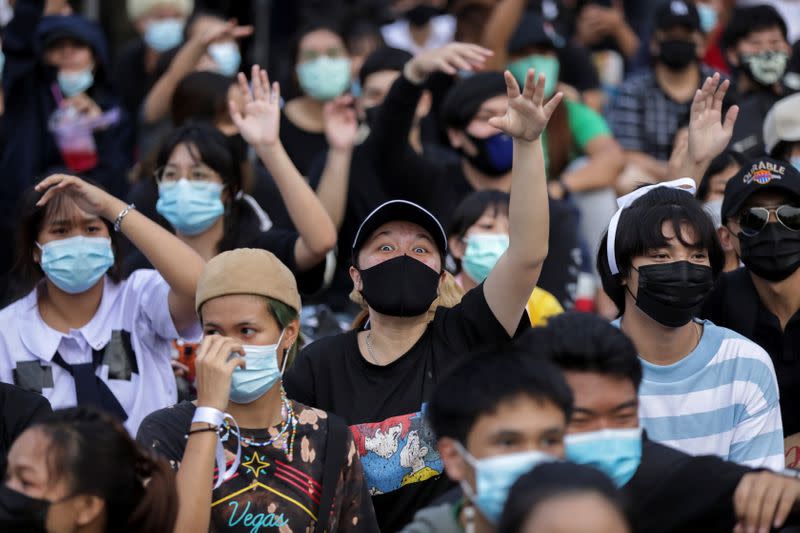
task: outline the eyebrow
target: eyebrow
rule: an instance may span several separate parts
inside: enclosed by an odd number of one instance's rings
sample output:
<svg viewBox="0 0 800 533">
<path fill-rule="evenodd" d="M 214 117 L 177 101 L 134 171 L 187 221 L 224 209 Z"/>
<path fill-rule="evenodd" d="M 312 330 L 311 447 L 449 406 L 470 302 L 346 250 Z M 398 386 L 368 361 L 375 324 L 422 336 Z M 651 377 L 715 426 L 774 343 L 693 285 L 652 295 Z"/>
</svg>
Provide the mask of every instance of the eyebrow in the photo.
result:
<svg viewBox="0 0 800 533">
<path fill-rule="evenodd" d="M 622 403 L 612 408 L 609 412 L 613 413 L 621 411 L 627 409 L 631 408 L 635 408 L 638 404 L 638 399 L 633 399 Z M 597 415 L 598 412 L 591 409 L 585 407 L 575 406 L 572 413 L 581 413 L 591 415 Z"/>
</svg>

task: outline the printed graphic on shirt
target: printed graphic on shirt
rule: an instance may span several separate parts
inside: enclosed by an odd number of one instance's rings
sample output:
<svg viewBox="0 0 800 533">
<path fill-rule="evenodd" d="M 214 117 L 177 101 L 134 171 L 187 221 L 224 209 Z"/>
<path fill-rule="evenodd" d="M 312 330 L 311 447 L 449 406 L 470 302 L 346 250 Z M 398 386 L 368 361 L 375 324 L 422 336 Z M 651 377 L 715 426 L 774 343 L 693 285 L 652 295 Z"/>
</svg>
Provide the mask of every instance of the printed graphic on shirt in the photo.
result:
<svg viewBox="0 0 800 533">
<path fill-rule="evenodd" d="M 54 386 L 51 366 L 43 364 L 39 361 L 20 361 L 16 363 L 16 367 L 13 371 L 13 376 L 14 384 L 22 388 L 33 392 L 42 393 L 44 388 L 51 388 Z"/>
<path fill-rule="evenodd" d="M 102 350 L 103 354 L 101 360 L 102 364 L 108 366 L 108 379 L 125 380 L 130 381 L 133 373 L 139 374 L 138 365 L 133 347 L 131 343 L 131 336 L 129 332 L 124 330 L 113 330 L 109 341 Z"/>
<path fill-rule="evenodd" d="M 436 441 L 432 430 L 425 422 L 422 412 L 388 418 L 382 422 L 359 424 L 351 427 L 364 471 L 368 489 L 372 495 L 384 494 L 413 483 L 421 482 L 439 475 L 443 472 L 443 463 L 436 449 Z"/>
</svg>

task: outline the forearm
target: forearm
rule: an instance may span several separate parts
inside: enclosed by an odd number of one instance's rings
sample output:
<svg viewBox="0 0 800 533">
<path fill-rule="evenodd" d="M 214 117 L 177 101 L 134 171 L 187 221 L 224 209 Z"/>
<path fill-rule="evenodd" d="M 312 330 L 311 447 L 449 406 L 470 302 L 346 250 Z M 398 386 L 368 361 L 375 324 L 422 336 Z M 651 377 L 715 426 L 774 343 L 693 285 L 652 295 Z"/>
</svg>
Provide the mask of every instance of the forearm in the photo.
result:
<svg viewBox="0 0 800 533">
<path fill-rule="evenodd" d="M 668 174 L 668 164 L 666 161 L 662 161 L 642 152 L 634 151 L 626 151 L 625 154 L 626 163 L 630 165 L 634 165 L 654 178 L 660 181 L 664 180 Z"/>
<path fill-rule="evenodd" d="M 123 218 L 120 230 L 164 278 L 174 294 L 183 299 L 193 303 L 197 284 L 204 266 L 204 261 L 194 250 L 174 235 L 134 209 Z M 126 206 L 124 201 L 114 198 L 102 213 L 103 218 L 113 222 Z"/>
<path fill-rule="evenodd" d="M 631 27 L 626 23 L 621 23 L 614 33 L 615 40 L 620 50 L 626 59 L 631 59 L 636 56 L 640 45 L 640 40 Z"/>
<path fill-rule="evenodd" d="M 169 111 L 173 95 L 177 86 L 186 75 L 192 72 L 205 52 L 205 46 L 198 38 L 187 42 L 176 54 L 167 70 L 158 80 L 147 95 L 143 105 L 143 118 L 146 123 L 152 123 L 161 120 Z"/>
<path fill-rule="evenodd" d="M 547 256 L 549 231 L 549 208 L 546 183 L 543 149 L 541 137 L 532 142 L 514 140 L 512 179 L 512 192 L 509 204 L 509 244 L 508 253 L 518 263 L 527 267 L 539 267 Z"/>
<path fill-rule="evenodd" d="M 505 70 L 508 60 L 508 44 L 521 20 L 527 5 L 527 0 L 501 0 L 493 9 L 484 29 L 482 39 L 482 45 L 491 50 L 495 54 L 488 59 L 485 66 L 485 70 Z"/>
<path fill-rule="evenodd" d="M 614 140 L 608 137 L 596 139 L 590 142 L 587 151 L 587 159 L 586 164 L 566 174 L 562 175 L 561 180 L 566 189 L 572 192 L 582 192 L 614 186 L 624 167 L 624 159 L 622 150 Z"/>
<path fill-rule="evenodd" d="M 337 231 L 341 228 L 346 207 L 349 182 L 349 178 L 353 149 L 337 149 L 330 147 L 328 152 L 325 166 L 322 173 L 316 194 L 330 217 Z"/>
<path fill-rule="evenodd" d="M 176 476 L 177 490 L 179 498 L 179 508 L 174 533 L 189 533 L 209 531 L 213 485 L 213 475 L 215 464 L 215 453 L 218 437 L 216 433 L 208 431 L 194 434 L 189 437 L 180 466 Z"/>
<path fill-rule="evenodd" d="M 282 144 L 278 142 L 270 146 L 264 145 L 256 147 L 256 152 L 274 179 L 289 214 L 290 218 L 297 229 L 301 240 L 311 253 L 322 257 L 335 246 L 336 238 L 336 228 L 322 203 L 291 161 Z"/>
</svg>

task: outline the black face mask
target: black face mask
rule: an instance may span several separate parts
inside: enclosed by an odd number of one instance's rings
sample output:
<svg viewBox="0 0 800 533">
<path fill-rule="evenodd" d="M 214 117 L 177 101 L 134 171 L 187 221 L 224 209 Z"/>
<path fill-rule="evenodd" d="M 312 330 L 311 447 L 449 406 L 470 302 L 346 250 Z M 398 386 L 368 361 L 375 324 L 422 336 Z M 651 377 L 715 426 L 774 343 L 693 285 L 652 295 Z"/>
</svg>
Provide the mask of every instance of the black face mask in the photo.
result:
<svg viewBox="0 0 800 533">
<path fill-rule="evenodd" d="M 467 155 L 464 149 L 460 150 L 461 154 L 478 170 L 482 173 L 490 177 L 499 177 L 505 175 L 511 170 L 513 161 L 513 139 L 504 133 L 499 133 L 483 139 L 475 137 L 465 132 L 467 136 L 474 145 L 478 152 L 475 156 Z"/>
<path fill-rule="evenodd" d="M 759 233 L 753 236 L 749 236 L 739 233 L 738 237 L 740 241 L 742 261 L 751 272 L 764 279 L 774 282 L 783 281 L 795 272 L 800 266 L 800 232 L 794 232 L 777 223 L 768 223 Z"/>
<path fill-rule="evenodd" d="M 660 51 L 658 60 L 668 68 L 672 70 L 679 71 L 683 70 L 693 62 L 697 61 L 696 50 L 696 45 L 694 42 L 677 39 L 660 41 L 659 46 Z"/>
<path fill-rule="evenodd" d="M 410 25 L 418 27 L 423 26 L 429 22 L 434 17 L 439 14 L 439 10 L 433 6 L 425 5 L 417 5 L 406 12 L 405 17 L 409 22 Z"/>
<path fill-rule="evenodd" d="M 46 533 L 46 519 L 51 502 L 45 500 L 32 498 L 14 490 L 3 484 L 0 487 L 0 531 L 7 533 Z"/>
<path fill-rule="evenodd" d="M 365 118 L 365 122 L 371 129 L 374 128 L 378 115 L 380 112 L 380 105 L 376 105 L 371 107 L 364 109 Z"/>
<path fill-rule="evenodd" d="M 423 263 L 409 256 L 405 255 L 388 260 L 365 270 L 360 270 L 363 286 L 361 293 L 368 305 L 376 311 L 385 315 L 402 317 L 413 316 L 418 316 L 428 311 L 432 303 L 437 297 L 440 274 Z"/>
<path fill-rule="evenodd" d="M 687 261 L 678 261 L 670 263 L 646 265 L 638 269 L 639 277 L 636 301 L 637 306 L 652 319 L 667 327 L 677 328 L 686 324 L 699 312 L 704 300 L 714 285 L 712 269 L 707 266 L 693 264 Z"/>
</svg>

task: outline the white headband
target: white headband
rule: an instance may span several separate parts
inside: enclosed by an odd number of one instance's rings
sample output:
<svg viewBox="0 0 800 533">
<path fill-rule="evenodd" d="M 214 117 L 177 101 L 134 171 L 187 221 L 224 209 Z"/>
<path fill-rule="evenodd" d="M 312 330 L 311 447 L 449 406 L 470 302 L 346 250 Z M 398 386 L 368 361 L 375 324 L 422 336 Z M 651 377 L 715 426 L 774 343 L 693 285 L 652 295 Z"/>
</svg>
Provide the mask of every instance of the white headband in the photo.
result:
<svg viewBox="0 0 800 533">
<path fill-rule="evenodd" d="M 675 180 L 642 187 L 628 194 L 617 199 L 618 209 L 612 218 L 609 224 L 606 249 L 609 268 L 612 275 L 618 274 L 619 270 L 616 259 L 615 250 L 615 245 L 617 228 L 622 211 L 627 208 L 635 201 L 649 192 L 657 188 L 664 187 L 681 190 L 693 195 L 696 193 L 696 186 L 695 181 L 691 178 L 686 177 Z"/>
</svg>

